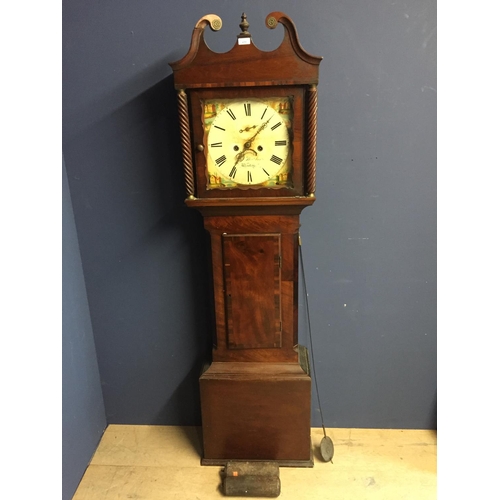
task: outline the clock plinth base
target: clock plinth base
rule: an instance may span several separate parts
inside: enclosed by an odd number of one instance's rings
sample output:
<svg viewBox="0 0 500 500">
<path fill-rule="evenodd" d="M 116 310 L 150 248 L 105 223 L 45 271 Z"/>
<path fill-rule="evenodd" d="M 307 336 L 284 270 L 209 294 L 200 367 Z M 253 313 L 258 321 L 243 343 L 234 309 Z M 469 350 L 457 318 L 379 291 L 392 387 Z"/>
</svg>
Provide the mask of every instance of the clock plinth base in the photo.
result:
<svg viewBox="0 0 500 500">
<path fill-rule="evenodd" d="M 310 468 L 314 467 L 314 463 L 313 452 L 311 448 L 310 456 L 309 460 L 277 460 L 276 462 L 279 467 L 306 467 Z M 241 462 L 245 463 L 250 462 L 261 462 L 261 460 L 251 460 L 219 459 L 213 459 L 201 458 L 201 465 L 210 466 L 225 466 L 229 461 L 234 462 Z"/>
<path fill-rule="evenodd" d="M 213 362 L 200 378 L 204 453 L 202 465 L 220 465 L 232 460 L 269 460 L 278 462 L 282 466 L 313 467 L 311 451 L 310 427 L 311 393 L 311 380 L 308 370 L 304 371 L 300 363 Z"/>
</svg>

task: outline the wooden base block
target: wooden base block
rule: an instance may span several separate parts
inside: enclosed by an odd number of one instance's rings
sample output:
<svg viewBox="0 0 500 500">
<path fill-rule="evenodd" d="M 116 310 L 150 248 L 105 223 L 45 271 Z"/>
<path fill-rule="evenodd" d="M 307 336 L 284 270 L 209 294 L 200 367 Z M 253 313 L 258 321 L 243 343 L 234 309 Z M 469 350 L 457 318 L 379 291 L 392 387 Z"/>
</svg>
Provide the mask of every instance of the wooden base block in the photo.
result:
<svg viewBox="0 0 500 500">
<path fill-rule="evenodd" d="M 268 460 L 277 461 L 280 465 L 313 467 L 310 433 L 311 378 L 298 363 L 257 363 L 215 362 L 204 372 L 200 378 L 204 455 L 202 465 L 221 465 L 231 460 Z"/>
</svg>

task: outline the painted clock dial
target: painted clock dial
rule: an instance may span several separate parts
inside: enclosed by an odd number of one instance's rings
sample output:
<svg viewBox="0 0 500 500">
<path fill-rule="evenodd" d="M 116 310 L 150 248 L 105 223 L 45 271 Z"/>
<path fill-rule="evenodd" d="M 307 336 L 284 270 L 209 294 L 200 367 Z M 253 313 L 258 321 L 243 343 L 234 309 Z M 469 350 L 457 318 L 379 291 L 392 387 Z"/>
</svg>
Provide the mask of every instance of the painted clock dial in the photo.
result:
<svg viewBox="0 0 500 500">
<path fill-rule="evenodd" d="M 204 109 L 203 118 L 204 122 L 207 175 L 207 189 L 266 187 L 292 187 L 291 164 L 291 145 L 292 107 L 291 98 L 282 98 L 256 99 L 231 99 L 204 101 L 203 105 Z"/>
</svg>

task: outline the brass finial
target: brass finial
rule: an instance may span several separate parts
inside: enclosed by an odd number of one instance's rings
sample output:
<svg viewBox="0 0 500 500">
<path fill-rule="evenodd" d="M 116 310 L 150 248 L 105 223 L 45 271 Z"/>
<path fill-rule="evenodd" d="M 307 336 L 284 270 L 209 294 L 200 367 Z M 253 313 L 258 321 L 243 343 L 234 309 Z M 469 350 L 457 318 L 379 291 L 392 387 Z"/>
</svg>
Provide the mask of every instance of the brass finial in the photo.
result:
<svg viewBox="0 0 500 500">
<path fill-rule="evenodd" d="M 241 20 L 241 24 L 240 22 L 239 26 L 242 32 L 237 36 L 242 37 L 249 37 L 251 36 L 249 32 L 248 33 L 249 24 L 247 21 L 247 17 L 245 13 L 242 13 Z"/>
</svg>

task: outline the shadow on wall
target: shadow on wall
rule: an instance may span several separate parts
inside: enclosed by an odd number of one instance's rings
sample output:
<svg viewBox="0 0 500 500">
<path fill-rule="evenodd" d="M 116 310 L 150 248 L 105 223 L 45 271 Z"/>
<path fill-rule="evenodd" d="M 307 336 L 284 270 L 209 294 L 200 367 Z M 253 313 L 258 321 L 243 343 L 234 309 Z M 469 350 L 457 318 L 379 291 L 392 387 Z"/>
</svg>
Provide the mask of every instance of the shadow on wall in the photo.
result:
<svg viewBox="0 0 500 500">
<path fill-rule="evenodd" d="M 434 403 L 433 403 L 431 412 L 429 418 L 429 424 L 428 429 L 432 429 L 437 431 L 437 392 L 434 397 Z"/>
<path fill-rule="evenodd" d="M 173 393 L 151 424 L 158 425 L 162 425 L 165 421 L 174 420 L 184 426 L 201 426 L 201 420 L 199 380 L 202 363 L 197 360 L 191 369 L 182 381 L 178 384 Z"/>
<path fill-rule="evenodd" d="M 156 66 L 148 75 L 142 75 L 82 112 L 81 117 L 72 114 L 63 145 L 76 221 L 108 423 L 159 424 L 198 424 L 200 420 L 199 397 L 197 390 L 198 377 L 202 362 L 210 353 L 212 320 L 209 306 L 208 239 L 199 213 L 186 207 L 176 100 L 172 76 L 166 77 L 129 101 L 125 98 L 158 74 Z M 110 107 L 115 109 L 104 117 L 97 116 Z M 166 71 L 166 61 L 160 65 Z"/>
</svg>

